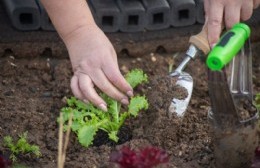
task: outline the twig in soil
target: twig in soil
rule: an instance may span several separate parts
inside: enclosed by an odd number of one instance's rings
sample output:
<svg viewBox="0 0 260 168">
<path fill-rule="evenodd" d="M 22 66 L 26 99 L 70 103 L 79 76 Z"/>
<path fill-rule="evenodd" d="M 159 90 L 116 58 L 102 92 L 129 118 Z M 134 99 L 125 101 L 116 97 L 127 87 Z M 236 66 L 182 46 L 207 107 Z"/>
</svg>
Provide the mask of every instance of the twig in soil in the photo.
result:
<svg viewBox="0 0 260 168">
<path fill-rule="evenodd" d="M 58 150 L 58 168 L 62 167 L 61 166 L 61 161 L 62 153 L 61 155 L 62 151 L 62 144 L 63 130 L 63 120 L 62 113 L 60 113 L 60 117 L 59 128 L 59 135 Z"/>
<path fill-rule="evenodd" d="M 178 52 L 174 54 L 172 59 L 169 59 L 168 62 L 169 67 L 168 68 L 168 72 L 171 73 L 172 72 L 174 63 L 175 63 L 174 60 L 179 54 Z"/>
<path fill-rule="evenodd" d="M 58 153 L 58 168 L 63 168 L 64 166 L 66 156 L 66 152 L 69 140 L 69 138 L 71 130 L 72 121 L 73 115 L 71 112 L 68 123 L 68 128 L 66 133 L 64 147 L 63 144 L 63 117 L 62 113 L 60 113 L 60 117 L 59 132 L 59 136 Z"/>
</svg>

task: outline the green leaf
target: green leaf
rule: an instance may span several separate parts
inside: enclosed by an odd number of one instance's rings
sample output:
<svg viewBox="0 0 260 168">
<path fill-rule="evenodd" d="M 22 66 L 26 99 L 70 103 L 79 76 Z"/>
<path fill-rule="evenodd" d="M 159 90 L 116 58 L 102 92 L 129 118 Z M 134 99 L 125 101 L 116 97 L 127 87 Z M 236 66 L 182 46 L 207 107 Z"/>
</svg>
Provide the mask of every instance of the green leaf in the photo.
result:
<svg viewBox="0 0 260 168">
<path fill-rule="evenodd" d="M 70 105 L 70 107 L 74 106 L 77 100 L 75 97 L 71 97 L 70 99 L 67 99 L 67 103 L 69 107 Z"/>
<path fill-rule="evenodd" d="M 93 143 L 94 137 L 99 129 L 103 130 L 107 132 L 111 140 L 118 141 L 117 133 L 120 128 L 123 124 L 127 117 L 131 116 L 129 115 L 137 116 L 139 110 L 146 109 L 148 108 L 147 100 L 143 97 L 139 96 L 131 99 L 129 107 L 129 112 L 120 113 L 121 107 L 121 103 L 111 98 L 102 92 L 100 95 L 106 102 L 108 108 L 108 112 L 104 112 L 95 106 L 91 103 L 86 104 L 83 102 L 73 97 L 67 100 L 68 107 L 60 109 L 63 114 L 64 123 L 63 124 L 66 131 L 67 128 L 68 120 L 71 113 L 73 113 L 72 131 L 76 133 L 79 141 L 83 146 L 87 147 Z M 147 81 L 147 75 L 140 69 L 136 69 L 131 71 L 126 75 L 126 79 L 133 88 L 142 83 Z"/>
<path fill-rule="evenodd" d="M 260 110 L 260 93 L 257 93 L 255 99 L 254 103 L 257 109 Z"/>
<path fill-rule="evenodd" d="M 27 141 L 27 132 L 22 133 L 24 134 L 19 135 L 19 138 L 16 143 L 13 142 L 13 138 L 9 136 L 4 137 L 4 145 L 8 147 L 11 152 L 10 158 L 12 161 L 16 161 L 16 156 L 20 154 L 22 154 L 31 153 L 36 155 L 36 157 L 39 157 L 41 154 L 38 146 L 34 145 L 30 145 Z"/>
<path fill-rule="evenodd" d="M 112 141 L 118 142 L 119 139 L 117 135 L 118 131 L 113 131 L 108 134 L 109 135 L 109 139 L 114 140 Z"/>
<path fill-rule="evenodd" d="M 92 144 L 95 135 L 98 130 L 98 127 L 97 127 L 93 125 L 87 125 L 83 126 L 83 127 L 79 129 L 78 133 L 78 137 L 80 144 L 84 146 L 85 147 L 87 147 Z"/>
<path fill-rule="evenodd" d="M 104 94 L 103 93 L 102 97 L 106 102 L 107 103 L 108 111 L 105 113 L 109 113 L 111 115 L 112 119 L 112 121 L 115 121 L 113 122 L 118 123 L 119 121 L 119 114 L 121 105 L 120 103 L 116 101 Z"/>
<path fill-rule="evenodd" d="M 4 146 L 6 146 L 10 148 L 12 145 L 13 147 L 13 138 L 10 136 L 5 136 L 4 139 Z"/>
<path fill-rule="evenodd" d="M 134 88 L 138 85 L 142 83 L 144 83 L 148 81 L 148 77 L 147 76 L 141 69 L 136 69 L 132 70 L 128 73 L 126 74 L 125 78 L 129 84 L 130 84 L 132 88 Z"/>
<path fill-rule="evenodd" d="M 138 96 L 131 98 L 130 103 L 128 107 L 128 109 L 129 107 L 128 112 L 135 117 L 137 116 L 140 110 L 144 110 L 148 109 L 148 102 L 146 98 L 144 97 L 146 96 Z"/>
<path fill-rule="evenodd" d="M 129 117 L 129 113 L 125 112 L 121 114 L 119 120 L 119 125 L 118 123 L 120 129 L 121 125 L 122 126 L 127 117 Z"/>
</svg>

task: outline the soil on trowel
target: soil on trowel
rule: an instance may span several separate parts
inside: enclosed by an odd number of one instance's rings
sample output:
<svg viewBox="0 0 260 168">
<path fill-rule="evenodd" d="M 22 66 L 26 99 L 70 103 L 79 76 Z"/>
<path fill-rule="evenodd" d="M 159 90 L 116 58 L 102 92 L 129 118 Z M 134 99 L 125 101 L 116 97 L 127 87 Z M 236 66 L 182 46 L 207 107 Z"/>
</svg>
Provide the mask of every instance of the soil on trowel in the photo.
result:
<svg viewBox="0 0 260 168">
<path fill-rule="evenodd" d="M 176 77 L 172 77 L 168 75 L 164 75 L 166 76 L 153 76 L 155 77 L 151 80 L 150 80 L 148 85 L 147 86 L 147 90 L 148 90 L 147 94 L 148 100 L 150 104 L 150 109 L 158 111 L 159 110 L 163 110 L 167 112 L 168 114 L 168 110 L 173 98 L 175 98 L 181 100 L 185 99 L 187 96 L 187 90 L 183 87 L 180 86 L 176 84 L 177 80 L 177 78 Z"/>
</svg>

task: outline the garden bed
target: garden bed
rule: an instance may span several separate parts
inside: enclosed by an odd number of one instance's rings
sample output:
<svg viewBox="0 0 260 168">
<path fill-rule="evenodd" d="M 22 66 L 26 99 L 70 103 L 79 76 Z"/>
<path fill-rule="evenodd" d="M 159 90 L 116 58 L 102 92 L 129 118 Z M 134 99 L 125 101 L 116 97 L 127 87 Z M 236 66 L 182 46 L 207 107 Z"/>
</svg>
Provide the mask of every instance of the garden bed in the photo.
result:
<svg viewBox="0 0 260 168">
<path fill-rule="evenodd" d="M 6 153 L 8 150 L 3 147 L 2 142 L 3 137 L 8 135 L 15 137 L 28 130 L 28 140 L 33 143 L 39 145 L 42 155 L 38 160 L 27 155 L 18 157 L 18 162 L 29 167 L 43 167 L 54 168 L 57 164 L 58 134 L 58 127 L 57 118 L 62 107 L 66 105 L 65 100 L 72 95 L 70 88 L 70 78 L 72 73 L 70 67 L 70 63 L 68 59 L 61 59 L 50 57 L 46 55 L 40 55 L 30 59 L 16 58 L 10 55 L 6 55 L 0 58 L 0 141 L 0 150 Z M 113 151 L 127 145 L 133 148 L 142 147 L 152 145 L 165 149 L 170 156 L 170 163 L 169 167 L 186 168 L 193 167 L 214 167 L 214 161 L 211 138 L 209 134 L 209 126 L 207 118 L 207 113 L 210 107 L 207 82 L 206 70 L 205 66 L 200 60 L 196 60 L 189 65 L 186 70 L 194 77 L 194 88 L 192 98 L 188 109 L 185 115 L 182 119 L 176 117 L 168 118 L 167 113 L 167 109 L 161 108 L 157 108 L 155 102 L 161 101 L 168 102 L 163 95 L 158 94 L 155 96 L 151 93 L 157 91 L 152 89 L 148 89 L 144 86 L 137 89 L 137 93 L 145 93 L 152 104 L 148 110 L 141 112 L 139 116 L 127 120 L 120 134 L 123 139 L 119 145 L 102 140 L 94 146 L 87 148 L 82 147 L 76 139 L 75 133 L 71 135 L 66 158 L 66 167 L 90 167 L 113 167 L 109 161 L 109 154 Z M 150 82 L 161 76 L 167 75 L 169 64 L 172 60 L 173 54 L 163 54 L 155 53 L 136 58 L 123 55 L 119 56 L 120 70 L 124 73 L 133 68 L 142 68 L 148 75 Z M 259 42 L 253 45 L 253 64 L 254 86 L 255 92 L 260 92 L 260 56 Z M 174 62 L 174 69 L 183 57 L 179 56 Z"/>
</svg>

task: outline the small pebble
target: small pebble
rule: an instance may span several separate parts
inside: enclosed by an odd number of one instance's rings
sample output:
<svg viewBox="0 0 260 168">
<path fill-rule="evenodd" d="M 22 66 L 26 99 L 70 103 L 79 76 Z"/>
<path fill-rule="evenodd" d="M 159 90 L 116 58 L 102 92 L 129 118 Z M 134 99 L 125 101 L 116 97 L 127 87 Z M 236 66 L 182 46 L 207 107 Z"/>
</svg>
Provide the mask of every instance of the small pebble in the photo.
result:
<svg viewBox="0 0 260 168">
<path fill-rule="evenodd" d="M 62 99 L 63 104 L 64 103 L 67 103 L 67 97 L 65 95 Z"/>
<path fill-rule="evenodd" d="M 34 93 L 38 90 L 34 87 L 29 87 L 28 89 L 33 93 Z"/>
<path fill-rule="evenodd" d="M 132 63 L 135 64 L 136 62 L 136 60 L 132 60 Z"/>
<path fill-rule="evenodd" d="M 157 60 L 155 56 L 152 56 L 151 58 L 152 62 L 156 62 L 156 60 Z"/>
<path fill-rule="evenodd" d="M 10 56 L 8 57 L 14 60 L 16 58 L 14 56 Z"/>
<path fill-rule="evenodd" d="M 52 93 L 50 92 L 45 92 L 41 95 L 44 97 L 51 97 L 52 95 Z"/>
<path fill-rule="evenodd" d="M 3 93 L 5 94 L 3 95 L 8 96 L 12 96 L 14 92 L 13 90 L 10 90 Z"/>
<path fill-rule="evenodd" d="M 123 65 L 123 67 L 122 65 L 120 69 L 125 73 L 126 73 L 130 70 L 126 67 L 128 66 Z"/>
<path fill-rule="evenodd" d="M 178 155 L 181 156 L 182 156 L 182 151 L 179 151 Z"/>
<path fill-rule="evenodd" d="M 7 80 L 3 80 L 2 83 L 4 85 L 8 84 Z"/>
</svg>

